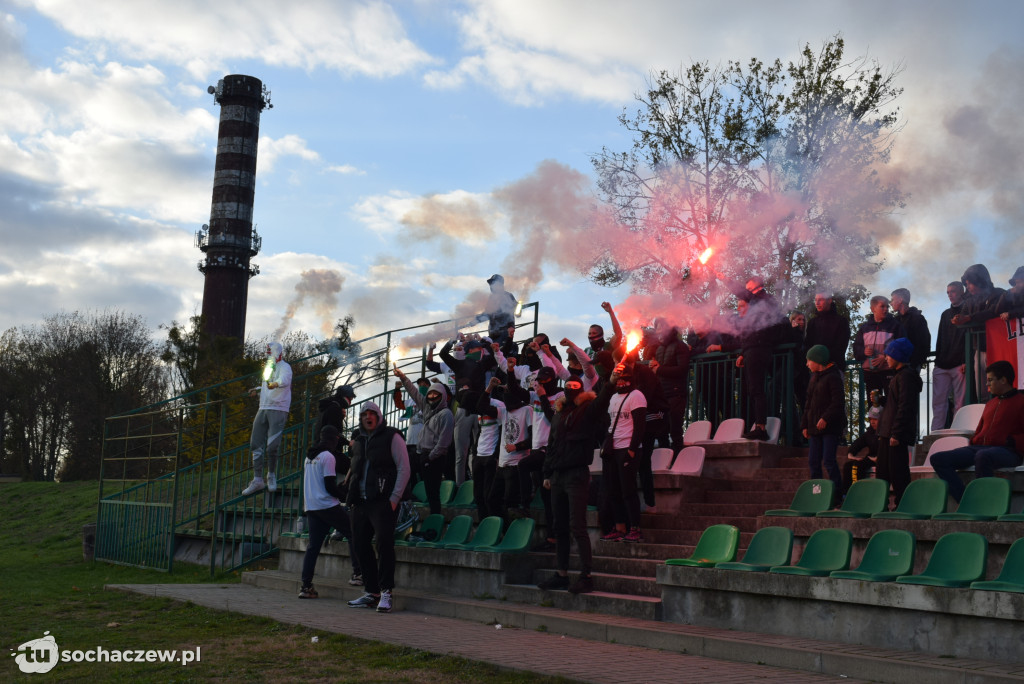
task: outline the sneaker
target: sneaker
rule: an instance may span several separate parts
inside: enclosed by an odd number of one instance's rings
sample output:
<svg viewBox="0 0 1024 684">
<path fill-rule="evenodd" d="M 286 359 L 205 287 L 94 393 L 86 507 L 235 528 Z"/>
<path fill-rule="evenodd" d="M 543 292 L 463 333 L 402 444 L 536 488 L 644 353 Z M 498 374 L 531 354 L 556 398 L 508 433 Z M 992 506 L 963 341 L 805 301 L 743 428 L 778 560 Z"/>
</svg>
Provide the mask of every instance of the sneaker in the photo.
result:
<svg viewBox="0 0 1024 684">
<path fill-rule="evenodd" d="M 314 599 L 318 598 L 318 593 L 311 584 L 302 587 L 298 595 L 298 598 L 303 599 Z"/>
<path fill-rule="evenodd" d="M 769 436 L 765 428 L 757 427 L 743 434 L 742 437 L 747 440 L 764 441 L 768 440 Z"/>
<path fill-rule="evenodd" d="M 334 531 L 329 537 L 328 539 L 333 542 L 346 542 L 347 538 L 339 531 Z"/>
<path fill-rule="evenodd" d="M 388 590 L 382 590 L 376 609 L 376 612 L 381 613 L 389 613 L 392 609 L 392 593 Z"/>
<path fill-rule="evenodd" d="M 633 527 L 626 535 L 621 538 L 621 542 L 643 542 L 643 537 L 639 528 Z"/>
<path fill-rule="evenodd" d="M 267 488 L 269 492 L 276 492 L 277 488 L 277 479 L 275 473 L 269 473 L 267 477 Z"/>
<path fill-rule="evenodd" d="M 605 535 L 599 538 L 604 541 L 619 541 L 624 537 L 624 533 L 614 528 L 612 531 Z"/>
<path fill-rule="evenodd" d="M 265 488 L 265 485 L 263 479 L 259 477 L 255 477 L 247 487 L 242 491 L 242 495 L 245 496 L 251 495 Z"/>
<path fill-rule="evenodd" d="M 356 608 L 360 608 L 364 607 L 369 608 L 375 608 L 380 600 L 380 597 L 369 593 L 365 593 L 360 597 L 350 601 L 348 601 L 348 606 Z"/>
<path fill-rule="evenodd" d="M 589 575 L 580 575 L 572 585 L 568 587 L 568 591 L 573 594 L 590 593 L 594 591 L 593 578 Z"/>
<path fill-rule="evenodd" d="M 353 573 L 348 583 L 349 585 L 356 586 L 363 586 L 364 582 L 361 574 L 357 573 Z"/>
<path fill-rule="evenodd" d="M 537 584 L 538 588 L 545 591 L 550 591 L 554 590 L 565 589 L 569 587 L 569 580 L 567 576 L 556 574 L 542 581 Z"/>
</svg>

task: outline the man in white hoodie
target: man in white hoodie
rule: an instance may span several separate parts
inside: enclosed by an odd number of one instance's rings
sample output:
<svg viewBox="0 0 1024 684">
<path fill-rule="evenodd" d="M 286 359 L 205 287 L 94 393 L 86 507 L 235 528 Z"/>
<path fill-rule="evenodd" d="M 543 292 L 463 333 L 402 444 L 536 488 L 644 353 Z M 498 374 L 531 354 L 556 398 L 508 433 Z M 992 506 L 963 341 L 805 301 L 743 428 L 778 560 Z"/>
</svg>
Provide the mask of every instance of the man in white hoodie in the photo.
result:
<svg viewBox="0 0 1024 684">
<path fill-rule="evenodd" d="M 266 352 L 267 358 L 260 388 L 251 390 L 250 395 L 260 394 L 260 403 L 253 425 L 250 442 L 253 460 L 254 478 L 241 494 L 248 496 L 266 488 L 272 493 L 277 490 L 276 467 L 280 445 L 291 402 L 291 392 L 292 372 L 290 365 L 283 360 L 283 346 L 277 342 L 267 343 Z M 263 477 L 265 460 L 266 462 L 267 479 L 265 484 Z"/>
</svg>

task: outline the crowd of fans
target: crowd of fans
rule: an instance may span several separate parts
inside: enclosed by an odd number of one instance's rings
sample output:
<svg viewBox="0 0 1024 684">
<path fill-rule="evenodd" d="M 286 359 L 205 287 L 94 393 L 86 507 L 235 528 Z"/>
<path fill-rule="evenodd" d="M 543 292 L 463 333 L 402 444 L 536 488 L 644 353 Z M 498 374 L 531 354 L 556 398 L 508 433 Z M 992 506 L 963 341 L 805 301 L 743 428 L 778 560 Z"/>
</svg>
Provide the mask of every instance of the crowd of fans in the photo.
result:
<svg viewBox="0 0 1024 684">
<path fill-rule="evenodd" d="M 365 583 L 367 594 L 351 604 L 389 610 L 394 573 L 393 527 L 398 504 L 421 479 L 431 513 L 441 513 L 440 482 L 449 478 L 459 485 L 471 478 L 479 516 L 523 517 L 539 495 L 549 536 L 541 547 L 556 552 L 558 573 L 541 588 L 592 592 L 590 543 L 585 522 L 588 505 L 598 506 L 603 541 L 643 542 L 640 511 L 657 512 L 650 456 L 657 445 L 681 452 L 692 391 L 698 416 L 717 422 L 725 417 L 719 397 L 732 393 L 713 372 L 690 374 L 693 356 L 734 351 L 747 407 L 745 439 L 768 440 L 769 399 L 765 389 L 775 347 L 789 342 L 799 356 L 792 378 L 799 415 L 799 436 L 806 440 L 811 476 L 832 478 L 839 493 L 874 470 L 893 485 L 896 504 L 910 480 L 909 448 L 919 437 L 919 405 L 923 371 L 932 352 L 930 327 L 906 288 L 870 298 L 870 316 L 851 333 L 850 321 L 838 312 L 831 292 L 816 293 L 813 312 L 783 312 L 758 277 L 729 287 L 736 299 L 735 314 L 692 321 L 686 331 L 663 318 L 655 319 L 638 346 L 630 349 L 611 304 L 601 304 L 611 321 L 610 338 L 599 323 L 589 326 L 585 348 L 566 338 L 554 345 L 544 333 L 519 342 L 508 308 L 514 301 L 497 274 L 490 279 L 493 299 L 507 303 L 487 316 L 488 335 L 459 335 L 427 353 L 426 366 L 434 375 L 413 380 L 396 367 L 393 401 L 402 411 L 402 426 L 385 426 L 380 409 L 370 402 L 361 407 L 359 427 L 334 445 L 329 431 L 310 453 L 310 464 L 326 451 L 351 464 L 338 491 L 322 486 L 312 494 L 323 505 L 345 500 L 348 504 L 356 583 Z M 946 426 L 966 395 L 965 331 L 993 317 L 1024 317 L 1024 266 L 1013 275 L 1009 291 L 994 286 L 986 266 L 974 264 L 946 288 L 951 306 L 939 318 L 932 374 L 932 429 Z M 987 369 L 983 338 L 974 355 L 979 398 L 1010 403 L 1017 414 L 988 436 L 1002 452 L 986 455 L 989 466 L 1020 465 L 1024 443 L 1024 396 L 1017 400 L 1010 363 Z M 847 374 L 859 373 L 872 405 L 865 408 L 870 427 L 851 445 L 844 472 L 835 455 L 847 432 Z M 344 411 L 352 400 L 350 392 L 327 401 L 322 418 L 323 426 L 344 429 L 332 402 Z M 581 572 L 572 584 L 568 577 L 570 544 L 576 540 Z M 942 464 L 953 477 L 968 457 L 962 453 Z M 316 514 L 318 539 L 333 514 Z M 599 486 L 590 478 L 593 459 L 600 458 Z M 307 472 L 341 474 L 346 468 L 308 468 Z M 852 340 L 852 366 L 847 366 L 847 350 Z M 376 535 L 377 556 L 369 542 Z"/>
</svg>

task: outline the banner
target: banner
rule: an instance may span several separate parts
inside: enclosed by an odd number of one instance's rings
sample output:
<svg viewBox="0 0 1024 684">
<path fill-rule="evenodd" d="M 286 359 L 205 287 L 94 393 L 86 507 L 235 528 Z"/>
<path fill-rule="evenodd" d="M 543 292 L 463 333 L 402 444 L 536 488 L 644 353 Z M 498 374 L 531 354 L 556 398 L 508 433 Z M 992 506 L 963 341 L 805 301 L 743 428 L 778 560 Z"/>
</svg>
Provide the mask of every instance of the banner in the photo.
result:
<svg viewBox="0 0 1024 684">
<path fill-rule="evenodd" d="M 1024 331 L 1022 331 L 1024 320 L 1017 318 L 1011 318 L 1005 321 L 997 317 L 986 322 L 987 357 L 985 363 L 989 365 L 998 360 L 1007 360 L 1014 366 L 1016 380 L 1015 385 L 1018 389 L 1024 389 L 1024 377 L 1022 377 L 1020 360 L 1024 360 Z"/>
</svg>

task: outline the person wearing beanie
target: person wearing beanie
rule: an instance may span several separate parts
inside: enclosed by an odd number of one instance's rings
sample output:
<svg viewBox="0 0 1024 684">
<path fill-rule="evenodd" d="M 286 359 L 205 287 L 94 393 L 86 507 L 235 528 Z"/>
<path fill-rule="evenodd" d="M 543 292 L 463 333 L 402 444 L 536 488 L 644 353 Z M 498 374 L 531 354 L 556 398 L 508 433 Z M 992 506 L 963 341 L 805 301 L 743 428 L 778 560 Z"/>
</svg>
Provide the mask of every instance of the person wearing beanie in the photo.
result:
<svg viewBox="0 0 1024 684">
<path fill-rule="evenodd" d="M 849 446 L 847 453 L 847 459 L 843 467 L 843 491 L 844 497 L 854 481 L 867 478 L 875 468 L 879 443 L 877 429 L 882 411 L 880 407 L 872 407 L 867 413 L 869 428 Z"/>
<path fill-rule="evenodd" d="M 908 365 L 913 353 L 913 345 L 907 338 L 898 338 L 889 342 L 885 349 L 885 356 L 889 368 L 893 373 L 887 392 L 881 399 L 883 407 L 878 429 L 879 444 L 876 471 L 876 476 L 889 482 L 892 486 L 895 504 L 897 507 L 910 480 L 909 459 L 911 449 L 917 440 L 917 422 L 919 397 L 923 384 L 919 372 Z"/>
<path fill-rule="evenodd" d="M 833 503 L 838 501 L 842 486 L 842 480 L 836 457 L 838 444 L 846 427 L 845 394 L 842 375 L 837 365 L 831 361 L 829 350 L 825 345 L 814 345 L 806 352 L 806 365 L 810 373 L 810 377 L 802 420 L 802 433 L 809 443 L 808 459 L 811 479 L 822 478 L 822 463 L 834 485 Z"/>
<path fill-rule="evenodd" d="M 386 613 L 391 611 L 395 566 L 394 541 L 396 512 L 410 477 L 409 457 L 407 447 L 398 429 L 386 425 L 380 408 L 373 402 L 364 402 L 359 413 L 359 426 L 352 434 L 350 445 L 351 467 L 345 483 L 348 487 L 347 503 L 350 509 L 353 544 L 362 572 L 365 589 L 364 595 L 348 603 L 350 607 L 376 608 L 377 612 Z M 376 556 L 371 544 L 376 537 Z"/>
</svg>

